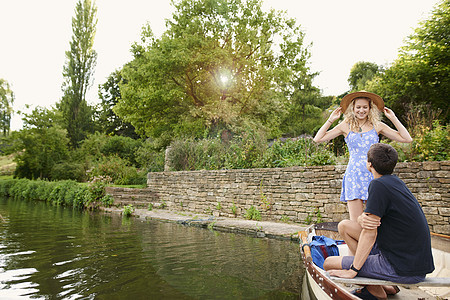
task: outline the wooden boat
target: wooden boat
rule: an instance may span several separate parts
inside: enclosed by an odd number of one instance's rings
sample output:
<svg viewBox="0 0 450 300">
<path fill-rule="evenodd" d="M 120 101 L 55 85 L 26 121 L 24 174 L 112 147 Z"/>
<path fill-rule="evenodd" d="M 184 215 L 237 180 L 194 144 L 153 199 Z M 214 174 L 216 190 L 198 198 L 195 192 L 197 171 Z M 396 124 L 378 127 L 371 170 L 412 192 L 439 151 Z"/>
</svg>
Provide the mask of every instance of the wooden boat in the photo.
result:
<svg viewBox="0 0 450 300">
<path fill-rule="evenodd" d="M 305 231 L 299 232 L 300 247 L 306 270 L 306 275 L 310 293 L 319 300 L 347 300 L 351 299 L 356 300 L 360 298 L 352 294 L 351 291 L 365 285 L 397 285 L 401 291 L 394 296 L 388 296 L 388 299 L 418 299 L 422 300 L 429 299 L 450 299 L 450 238 L 446 236 L 432 235 L 433 256 L 435 265 L 435 271 L 427 276 L 426 281 L 416 284 L 400 284 L 387 281 L 360 277 L 359 276 L 352 279 L 347 279 L 329 276 L 327 272 L 317 266 L 312 260 L 309 244 L 315 235 L 323 235 L 337 240 L 341 240 L 337 231 L 337 222 L 316 224 L 309 227 Z M 339 255 L 347 255 L 348 251 L 347 244 L 338 245 L 339 249 Z"/>
</svg>

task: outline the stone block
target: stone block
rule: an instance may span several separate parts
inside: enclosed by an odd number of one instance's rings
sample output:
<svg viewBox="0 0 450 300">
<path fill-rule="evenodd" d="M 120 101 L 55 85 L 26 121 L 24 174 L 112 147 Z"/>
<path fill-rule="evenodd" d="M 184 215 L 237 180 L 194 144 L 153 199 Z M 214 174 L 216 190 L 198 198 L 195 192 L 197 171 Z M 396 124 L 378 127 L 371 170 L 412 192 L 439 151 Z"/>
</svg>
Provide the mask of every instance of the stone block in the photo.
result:
<svg viewBox="0 0 450 300">
<path fill-rule="evenodd" d="M 307 193 L 297 193 L 295 199 L 298 200 L 304 200 L 309 199 L 309 194 Z"/>
<path fill-rule="evenodd" d="M 316 199 L 320 200 L 329 199 L 329 195 L 321 193 L 320 194 L 316 194 L 315 196 L 315 200 Z"/>
<path fill-rule="evenodd" d="M 450 178 L 450 172 L 448 171 L 436 171 L 435 173 L 434 171 L 435 176 L 439 178 Z"/>
<path fill-rule="evenodd" d="M 307 184 L 304 182 L 293 182 L 295 183 L 291 183 L 291 188 L 294 189 L 303 189 L 307 187 Z"/>
<path fill-rule="evenodd" d="M 439 183 L 447 185 L 450 184 L 450 178 L 440 178 L 438 179 Z"/>
<path fill-rule="evenodd" d="M 308 214 L 306 213 L 297 213 L 297 216 L 296 216 L 298 220 L 302 220 L 302 221 L 306 219 L 308 216 Z"/>
<path fill-rule="evenodd" d="M 425 161 L 427 162 L 423 162 L 423 169 L 426 170 L 440 170 L 440 165 L 441 165 L 439 161 Z"/>
<path fill-rule="evenodd" d="M 347 212 L 347 210 L 346 205 L 344 205 L 339 203 L 336 203 L 332 204 L 325 204 L 324 206 L 324 210 L 326 214 L 339 213 L 343 213 Z"/>
<path fill-rule="evenodd" d="M 425 215 L 437 215 L 438 213 L 438 208 L 434 207 L 422 207 L 422 209 Z"/>
<path fill-rule="evenodd" d="M 442 199 L 440 194 L 432 193 L 425 193 L 421 192 L 416 195 L 417 199 L 423 201 L 427 201 L 440 200 Z"/>
<path fill-rule="evenodd" d="M 446 225 L 434 225 L 432 231 L 435 233 L 447 235 L 450 235 L 450 225 L 448 224 L 444 224 Z"/>
<path fill-rule="evenodd" d="M 438 208 L 439 214 L 439 215 L 444 216 L 450 216 L 450 207 L 448 206 L 444 207 L 440 207 Z"/>
<path fill-rule="evenodd" d="M 404 172 L 406 173 L 402 173 L 398 175 L 402 180 L 407 179 L 416 178 L 416 174 L 414 173 L 408 173 Z"/>
<path fill-rule="evenodd" d="M 418 172 L 417 173 L 417 178 L 421 179 L 425 179 L 429 178 L 428 179 L 432 177 L 433 176 L 433 172 L 429 171 L 420 171 Z"/>
</svg>

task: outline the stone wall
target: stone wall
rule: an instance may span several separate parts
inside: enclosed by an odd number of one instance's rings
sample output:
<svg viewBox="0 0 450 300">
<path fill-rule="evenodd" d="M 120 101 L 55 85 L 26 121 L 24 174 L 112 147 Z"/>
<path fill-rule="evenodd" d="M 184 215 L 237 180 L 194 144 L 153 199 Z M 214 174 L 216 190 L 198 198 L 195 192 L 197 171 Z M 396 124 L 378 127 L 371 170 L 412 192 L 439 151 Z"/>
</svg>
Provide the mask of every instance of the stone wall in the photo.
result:
<svg viewBox="0 0 450 300">
<path fill-rule="evenodd" d="M 259 210 L 264 220 L 288 220 L 302 223 L 314 221 L 339 221 L 348 217 L 346 204 L 339 202 L 342 179 L 346 166 L 342 165 L 327 166 L 231 170 L 164 172 L 148 173 L 147 189 L 108 188 L 107 192 L 113 196 L 117 205 L 133 204 L 135 206 L 148 207 L 150 202 L 156 207 L 162 205 L 171 210 L 212 214 L 216 216 L 243 217 L 248 209 L 253 206 Z M 450 161 L 439 162 L 419 162 L 399 163 L 394 171 L 407 185 L 420 202 L 433 232 L 450 235 L 450 195 L 449 191 L 450 181 L 449 175 Z"/>
</svg>

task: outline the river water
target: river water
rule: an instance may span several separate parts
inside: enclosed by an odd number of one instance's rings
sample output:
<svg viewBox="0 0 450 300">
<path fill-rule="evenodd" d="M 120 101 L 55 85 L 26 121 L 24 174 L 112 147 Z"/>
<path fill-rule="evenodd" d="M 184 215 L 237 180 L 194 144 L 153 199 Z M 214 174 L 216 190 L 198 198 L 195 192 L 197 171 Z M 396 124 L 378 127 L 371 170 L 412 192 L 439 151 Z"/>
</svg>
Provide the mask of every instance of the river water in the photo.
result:
<svg viewBox="0 0 450 300">
<path fill-rule="evenodd" d="M 155 221 L 148 221 L 97 212 L 80 211 L 65 207 L 56 207 L 44 202 L 24 201 L 0 198 L 0 299 L 214 299 L 300 299 L 304 272 L 297 243 L 279 240 L 253 238 L 245 235 L 212 231 L 205 229 Z"/>
</svg>

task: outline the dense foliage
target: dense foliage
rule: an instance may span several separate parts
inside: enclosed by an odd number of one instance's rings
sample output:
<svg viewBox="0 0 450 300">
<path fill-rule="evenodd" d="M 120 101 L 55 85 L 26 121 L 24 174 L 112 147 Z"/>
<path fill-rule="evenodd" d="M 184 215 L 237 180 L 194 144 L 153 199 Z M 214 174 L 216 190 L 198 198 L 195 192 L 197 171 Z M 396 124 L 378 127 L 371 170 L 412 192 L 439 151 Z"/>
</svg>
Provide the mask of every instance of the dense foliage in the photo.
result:
<svg viewBox="0 0 450 300">
<path fill-rule="evenodd" d="M 318 89 L 311 85 L 315 74 L 310 73 L 307 61 L 310 55 L 308 48 L 303 45 L 304 34 L 292 19 L 288 19 L 283 13 L 274 11 L 263 12 L 259 0 L 218 0 L 184 0 L 175 2 L 175 12 L 167 24 L 167 30 L 160 39 L 156 38 L 149 27 L 144 28 L 142 35 L 143 42 L 133 46 L 134 59 L 123 68 L 122 75 L 124 79 L 120 84 L 121 98 L 114 110 L 122 118 L 133 125 L 138 133 L 157 139 L 164 139 L 166 146 L 175 137 L 190 136 L 196 138 L 202 137 L 205 130 L 214 134 L 225 129 L 235 133 L 249 127 L 263 130 L 274 137 L 280 134 L 280 126 L 288 119 L 287 115 L 294 105 L 306 107 L 306 115 L 321 97 Z M 315 114 L 317 122 L 319 113 Z"/>
<path fill-rule="evenodd" d="M 441 112 L 439 118 L 446 123 L 449 123 L 450 91 L 450 1 L 443 0 L 436 7 L 429 18 L 422 23 L 406 41 L 406 45 L 402 48 L 398 58 L 369 85 L 370 90 L 379 94 L 394 111 L 402 116 L 407 113 L 409 107 L 424 104 L 430 104 L 432 110 Z"/>
<path fill-rule="evenodd" d="M 279 140 L 274 141 L 270 144 L 263 138 L 255 133 L 249 133 L 234 139 L 228 143 L 222 143 L 219 138 L 209 138 L 200 140 L 188 139 L 174 141 L 171 145 L 167 159 L 169 169 L 178 171 L 183 170 L 200 170 L 258 168 L 323 165 L 336 163 L 336 158 L 326 144 L 314 144 L 311 138 L 288 139 L 283 141 Z"/>
<path fill-rule="evenodd" d="M 435 161 L 450 160 L 450 152 L 448 151 L 450 148 L 450 125 L 448 124 L 445 126 L 441 125 L 438 120 L 435 120 L 431 126 L 421 125 L 416 126 L 412 132 L 413 140 L 412 144 L 402 144 L 394 142 L 388 142 L 398 150 L 399 154 L 399 161 Z"/>
<path fill-rule="evenodd" d="M 36 180 L 20 179 L 2 179 L 0 182 L 0 195 L 17 199 L 28 200 L 35 200 L 46 201 L 56 205 L 71 206 L 75 208 L 95 208 L 100 205 L 107 206 L 113 205 L 113 198 L 105 193 L 105 184 L 101 181 L 94 181 L 89 184 L 81 184 L 74 181 L 66 181 L 52 182 Z"/>
</svg>

